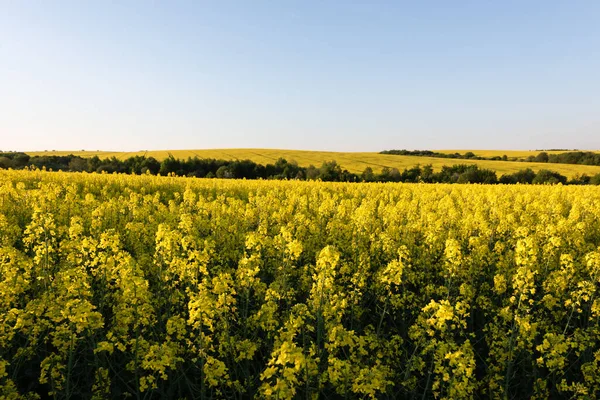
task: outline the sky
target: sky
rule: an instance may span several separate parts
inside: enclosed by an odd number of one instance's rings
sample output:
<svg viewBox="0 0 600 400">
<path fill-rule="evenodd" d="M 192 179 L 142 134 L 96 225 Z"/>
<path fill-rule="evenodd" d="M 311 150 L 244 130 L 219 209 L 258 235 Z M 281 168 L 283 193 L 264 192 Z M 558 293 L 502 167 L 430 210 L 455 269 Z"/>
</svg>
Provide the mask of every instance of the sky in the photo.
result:
<svg viewBox="0 0 600 400">
<path fill-rule="evenodd" d="M 302 0 L 262 1 L 66 1 L 0 0 L 0 150 L 143 150 L 225 148 L 271 148 L 346 151 L 378 151 L 386 149 L 600 149 L 600 1 L 482 1 L 312 1 Z"/>
</svg>

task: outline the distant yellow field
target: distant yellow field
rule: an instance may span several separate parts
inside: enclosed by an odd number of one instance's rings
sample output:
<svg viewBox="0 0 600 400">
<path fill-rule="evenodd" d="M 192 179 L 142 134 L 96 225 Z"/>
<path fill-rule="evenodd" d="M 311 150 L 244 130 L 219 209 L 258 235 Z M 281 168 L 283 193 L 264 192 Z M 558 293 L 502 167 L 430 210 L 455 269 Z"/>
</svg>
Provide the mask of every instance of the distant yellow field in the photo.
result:
<svg viewBox="0 0 600 400">
<path fill-rule="evenodd" d="M 354 173 L 361 173 L 366 167 L 370 167 L 378 173 L 383 167 L 396 168 L 400 170 L 417 165 L 431 164 L 435 170 L 441 169 L 444 165 L 467 164 L 476 164 L 483 168 L 495 170 L 498 175 L 515 172 L 521 169 L 530 168 L 536 171 L 542 169 L 550 169 L 569 177 L 580 174 L 594 175 L 600 173 L 600 166 L 595 166 L 498 161 L 451 159 L 411 156 L 386 155 L 373 152 L 340 152 L 264 149 L 212 149 L 208 150 L 185 150 L 122 152 L 98 151 L 63 151 L 29 152 L 30 155 L 64 155 L 73 154 L 85 157 L 92 157 L 96 155 L 101 158 L 116 157 L 120 159 L 138 155 L 151 156 L 159 160 L 166 158 L 170 155 L 184 159 L 191 157 L 225 159 L 249 159 L 260 164 L 273 163 L 281 156 L 289 161 L 295 161 L 301 166 L 313 165 L 318 167 L 325 161 L 335 160 L 344 168 Z M 469 150 L 443 150 L 449 153 L 471 151 L 477 155 L 488 157 L 505 154 L 509 157 L 525 157 L 540 153 L 535 151 Z"/>
</svg>

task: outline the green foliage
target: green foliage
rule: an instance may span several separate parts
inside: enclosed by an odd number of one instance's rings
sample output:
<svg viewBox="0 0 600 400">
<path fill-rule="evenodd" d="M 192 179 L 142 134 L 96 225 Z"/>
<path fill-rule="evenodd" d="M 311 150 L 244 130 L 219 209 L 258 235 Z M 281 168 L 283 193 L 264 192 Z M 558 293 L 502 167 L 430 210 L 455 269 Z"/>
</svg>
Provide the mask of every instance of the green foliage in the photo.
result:
<svg viewBox="0 0 600 400">
<path fill-rule="evenodd" d="M 536 184 L 557 184 L 559 183 L 566 184 L 567 178 L 559 173 L 543 169 L 537 172 L 536 176 L 531 183 Z"/>
<path fill-rule="evenodd" d="M 499 182 L 505 184 L 518 184 L 516 183 L 525 184 L 531 184 L 536 177 L 536 173 L 532 169 L 528 168 L 527 169 L 521 170 L 512 174 L 505 174 L 500 178 Z"/>
</svg>

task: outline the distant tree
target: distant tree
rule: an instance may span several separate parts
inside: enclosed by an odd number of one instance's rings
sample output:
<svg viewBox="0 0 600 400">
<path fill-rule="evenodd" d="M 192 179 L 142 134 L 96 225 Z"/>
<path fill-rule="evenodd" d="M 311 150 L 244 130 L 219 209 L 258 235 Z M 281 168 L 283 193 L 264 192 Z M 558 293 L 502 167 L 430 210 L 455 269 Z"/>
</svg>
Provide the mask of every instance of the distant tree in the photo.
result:
<svg viewBox="0 0 600 400">
<path fill-rule="evenodd" d="M 274 165 L 277 168 L 282 170 L 288 165 L 288 161 L 285 158 L 281 157 L 277 159 Z"/>
<path fill-rule="evenodd" d="M 419 165 L 416 165 L 416 166 L 406 169 L 401 173 L 400 180 L 403 182 L 410 182 L 415 183 L 422 179 L 423 173 L 423 171 Z"/>
<path fill-rule="evenodd" d="M 0 156 L 0 168 L 4 169 L 13 168 L 13 161 L 11 158 L 4 156 Z"/>
<path fill-rule="evenodd" d="M 335 160 L 328 162 L 324 162 L 319 170 L 319 178 L 323 181 L 340 181 L 342 173 L 341 167 L 339 166 Z"/>
<path fill-rule="evenodd" d="M 269 169 L 270 165 L 267 166 L 267 177 L 273 177 L 279 179 L 297 179 L 298 174 L 301 169 L 295 161 L 288 162 L 285 158 L 279 158 L 274 165 Z"/>
<path fill-rule="evenodd" d="M 590 178 L 589 184 L 596 185 L 600 185 L 600 173 L 595 175 Z"/>
<path fill-rule="evenodd" d="M 28 165 L 29 162 L 31 158 L 28 154 L 22 153 L 17 153 L 11 158 L 13 158 L 14 166 L 17 168 L 21 168 L 27 165 Z"/>
<path fill-rule="evenodd" d="M 358 181 L 358 177 L 357 175 L 352 173 L 346 169 L 343 169 L 341 172 L 339 179 L 339 181 L 348 182 L 356 182 Z"/>
<path fill-rule="evenodd" d="M 422 171 L 420 177 L 420 181 L 427 183 L 433 182 L 434 180 L 434 173 L 433 168 L 431 164 L 428 164 L 423 166 Z"/>
<path fill-rule="evenodd" d="M 381 172 L 378 177 L 375 178 L 380 181 L 386 181 L 384 182 L 390 181 L 389 177 L 390 173 L 390 168 L 388 167 L 383 167 Z"/>
<path fill-rule="evenodd" d="M 231 172 L 227 166 L 220 166 L 216 172 L 216 177 L 219 178 L 232 178 L 233 176 L 232 172 Z"/>
<path fill-rule="evenodd" d="M 389 172 L 389 180 L 393 182 L 399 182 L 401 178 L 401 174 L 397 168 L 391 168 Z"/>
<path fill-rule="evenodd" d="M 456 183 L 461 175 L 474 166 L 463 164 L 458 164 L 456 165 L 448 166 L 444 165 L 440 171 L 434 175 L 434 180 L 437 182 L 452 183 Z"/>
<path fill-rule="evenodd" d="M 319 175 L 320 171 L 315 166 L 311 164 L 306 170 L 306 179 L 311 180 L 315 180 L 319 178 Z"/>
<path fill-rule="evenodd" d="M 586 185 L 590 183 L 591 177 L 586 174 L 578 174 L 574 176 L 567 182 L 570 185 Z"/>
<path fill-rule="evenodd" d="M 535 162 L 539 162 L 546 163 L 549 161 L 549 157 L 548 153 L 544 152 L 540 152 L 535 158 Z"/>
<path fill-rule="evenodd" d="M 162 161 L 160 167 L 159 171 L 160 175 L 166 176 L 167 175 L 171 173 L 175 173 L 180 176 L 181 164 L 181 160 L 177 159 L 175 159 L 171 154 L 170 156 Z"/>
<path fill-rule="evenodd" d="M 101 162 L 100 158 L 96 155 L 87 160 L 87 165 L 88 163 L 87 170 L 88 172 L 92 172 L 97 170 L 101 163 Z"/>
<path fill-rule="evenodd" d="M 498 182 L 496 174 L 493 170 L 487 169 L 480 169 L 475 166 L 472 166 L 476 168 L 469 168 L 464 172 L 460 174 L 457 180 L 457 183 L 473 183 L 494 184 Z"/>
<path fill-rule="evenodd" d="M 256 163 L 250 160 L 236 160 L 234 161 L 230 161 L 226 167 L 225 174 L 224 178 L 238 178 L 257 179 L 258 175 L 256 167 Z M 217 172 L 217 176 L 219 176 L 218 171 Z"/>
<path fill-rule="evenodd" d="M 148 172 L 154 175 L 156 175 L 160 172 L 161 164 L 156 159 L 152 157 L 147 157 L 149 158 L 146 158 L 142 161 L 141 166 L 142 167 L 141 172 L 144 173 Z"/>
<path fill-rule="evenodd" d="M 379 175 L 378 180 L 384 181 L 387 182 L 399 182 L 401 179 L 401 174 L 397 168 L 393 168 L 385 167 L 382 170 L 381 174 Z"/>
<path fill-rule="evenodd" d="M 528 168 L 516 172 L 512 174 L 506 174 L 501 176 L 498 182 L 505 184 L 514 184 L 518 183 L 525 184 L 531 184 L 537 175 L 532 169 Z"/>
<path fill-rule="evenodd" d="M 542 169 L 536 175 L 536 176 L 532 182 L 534 184 L 556 184 L 560 183 L 564 184 L 567 182 L 567 178 L 559 173 L 548 170 Z"/>
<path fill-rule="evenodd" d="M 371 182 L 375 181 L 375 175 L 372 168 L 370 167 L 366 167 L 362 173 L 361 176 L 362 181 L 367 182 Z"/>
<path fill-rule="evenodd" d="M 464 158 L 468 159 L 476 157 L 476 156 L 473 152 L 469 151 L 464 154 Z"/>
<path fill-rule="evenodd" d="M 111 173 L 116 172 L 116 171 L 112 165 L 108 164 L 103 164 L 98 167 L 95 172 L 100 173 Z"/>
<path fill-rule="evenodd" d="M 88 162 L 83 158 L 79 157 L 75 157 L 69 162 L 68 166 L 68 170 L 78 172 L 85 171 L 87 170 Z"/>
</svg>

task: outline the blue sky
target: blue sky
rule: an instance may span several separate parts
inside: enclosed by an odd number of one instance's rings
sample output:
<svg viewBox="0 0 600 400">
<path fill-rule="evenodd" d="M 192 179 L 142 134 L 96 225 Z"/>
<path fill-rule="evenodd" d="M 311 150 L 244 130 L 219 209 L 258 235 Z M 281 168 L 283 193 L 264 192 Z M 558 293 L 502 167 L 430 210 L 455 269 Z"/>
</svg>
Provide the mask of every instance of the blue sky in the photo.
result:
<svg viewBox="0 0 600 400">
<path fill-rule="evenodd" d="M 121 2 L 0 0 L 0 150 L 119 150 L 207 148 L 272 148 L 371 151 L 393 148 L 424 149 L 522 149 L 561 148 L 600 149 L 600 1 L 424 1 L 420 2 L 284 1 L 125 1 Z"/>
</svg>

